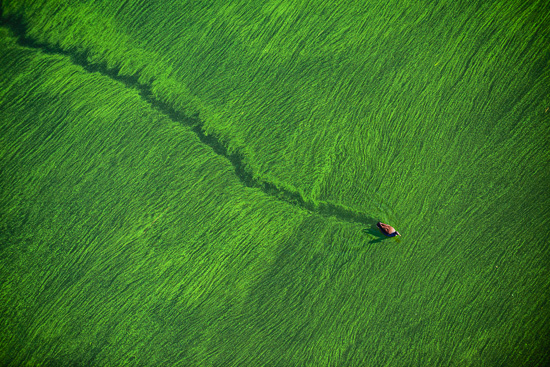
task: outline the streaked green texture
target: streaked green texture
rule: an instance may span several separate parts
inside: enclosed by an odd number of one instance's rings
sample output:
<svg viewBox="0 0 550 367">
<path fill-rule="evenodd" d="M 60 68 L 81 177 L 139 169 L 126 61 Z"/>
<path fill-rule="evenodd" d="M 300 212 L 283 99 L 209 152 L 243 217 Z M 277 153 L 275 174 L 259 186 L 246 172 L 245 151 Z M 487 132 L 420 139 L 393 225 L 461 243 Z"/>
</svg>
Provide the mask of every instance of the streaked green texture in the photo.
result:
<svg viewBox="0 0 550 367">
<path fill-rule="evenodd" d="M 550 359 L 549 265 L 550 7 L 547 1 L 340 2 L 240 1 L 3 1 L 0 51 L 0 362 L 7 365 L 306 365 L 323 366 L 542 365 Z M 342 212 L 372 223 L 379 219 L 396 227 L 404 237 L 386 240 Z"/>
</svg>

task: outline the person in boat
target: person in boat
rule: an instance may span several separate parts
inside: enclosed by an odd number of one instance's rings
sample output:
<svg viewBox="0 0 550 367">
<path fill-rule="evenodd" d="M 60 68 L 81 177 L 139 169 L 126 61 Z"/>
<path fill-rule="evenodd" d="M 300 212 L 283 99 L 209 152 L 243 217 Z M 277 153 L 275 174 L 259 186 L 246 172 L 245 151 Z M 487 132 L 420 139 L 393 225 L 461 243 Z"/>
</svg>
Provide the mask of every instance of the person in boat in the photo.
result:
<svg viewBox="0 0 550 367">
<path fill-rule="evenodd" d="M 379 222 L 376 224 L 382 234 L 388 237 L 390 237 L 401 236 L 399 232 L 395 230 L 392 226 L 385 224 L 381 222 Z"/>
</svg>

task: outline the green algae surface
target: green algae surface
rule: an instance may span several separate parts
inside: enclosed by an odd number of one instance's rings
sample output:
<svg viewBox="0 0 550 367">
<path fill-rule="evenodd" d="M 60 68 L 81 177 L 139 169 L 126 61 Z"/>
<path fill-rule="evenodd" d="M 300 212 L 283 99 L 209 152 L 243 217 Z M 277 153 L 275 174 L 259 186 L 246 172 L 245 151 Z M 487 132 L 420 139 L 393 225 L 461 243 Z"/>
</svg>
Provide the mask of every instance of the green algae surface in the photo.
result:
<svg viewBox="0 0 550 367">
<path fill-rule="evenodd" d="M 202 4 L 182 1 L 6 1 L 1 1 L 0 56 L 0 363 L 4 365 L 345 366 L 499 366 L 544 365 L 550 358 L 549 264 L 550 88 L 550 8 L 546 1 L 430 2 L 414 5 L 401 2 L 215 1 Z M 403 237 L 384 239 L 373 226 L 379 220 L 394 226 Z"/>
</svg>

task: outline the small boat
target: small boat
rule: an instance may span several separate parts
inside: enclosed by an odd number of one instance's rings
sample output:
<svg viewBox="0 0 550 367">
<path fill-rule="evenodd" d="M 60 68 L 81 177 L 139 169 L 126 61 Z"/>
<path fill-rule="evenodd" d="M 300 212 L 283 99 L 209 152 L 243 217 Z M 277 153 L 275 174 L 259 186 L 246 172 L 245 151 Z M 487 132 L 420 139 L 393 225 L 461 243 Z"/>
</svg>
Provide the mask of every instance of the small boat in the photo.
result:
<svg viewBox="0 0 550 367">
<path fill-rule="evenodd" d="M 389 237 L 401 236 L 399 232 L 395 230 L 392 226 L 385 224 L 381 222 L 379 222 L 376 224 L 382 234 Z"/>
</svg>

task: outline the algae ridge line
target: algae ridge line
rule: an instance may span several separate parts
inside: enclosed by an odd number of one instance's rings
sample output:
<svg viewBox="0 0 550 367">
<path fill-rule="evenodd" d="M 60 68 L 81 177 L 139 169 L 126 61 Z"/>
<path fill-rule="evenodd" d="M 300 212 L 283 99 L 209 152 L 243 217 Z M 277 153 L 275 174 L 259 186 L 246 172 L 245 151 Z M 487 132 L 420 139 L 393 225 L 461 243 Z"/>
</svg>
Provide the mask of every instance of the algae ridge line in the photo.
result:
<svg viewBox="0 0 550 367">
<path fill-rule="evenodd" d="M 138 72 L 132 76 L 119 75 L 120 67 L 108 68 L 106 62 L 92 63 L 88 62 L 89 50 L 79 51 L 74 49 L 66 50 L 60 47 L 37 42 L 27 36 L 26 27 L 21 16 L 4 16 L 2 7 L 0 3 L 0 25 L 10 29 L 15 35 L 20 46 L 38 50 L 46 54 L 63 55 L 69 57 L 72 63 L 91 73 L 95 72 L 122 83 L 127 87 L 136 90 L 145 102 L 149 104 L 160 113 L 166 116 L 173 121 L 189 127 L 197 135 L 201 142 L 210 147 L 215 153 L 228 159 L 234 167 L 236 175 L 243 185 L 252 188 L 257 188 L 269 195 L 283 201 L 326 217 L 335 217 L 342 221 L 367 225 L 371 225 L 376 222 L 374 218 L 348 208 L 328 202 L 315 202 L 303 198 L 300 193 L 281 188 L 270 182 L 254 179 L 252 174 L 245 169 L 243 156 L 239 152 L 230 154 L 221 140 L 213 133 L 205 134 L 201 127 L 202 125 L 199 116 L 188 116 L 176 110 L 170 105 L 155 98 L 149 86 L 139 83 Z"/>
</svg>

